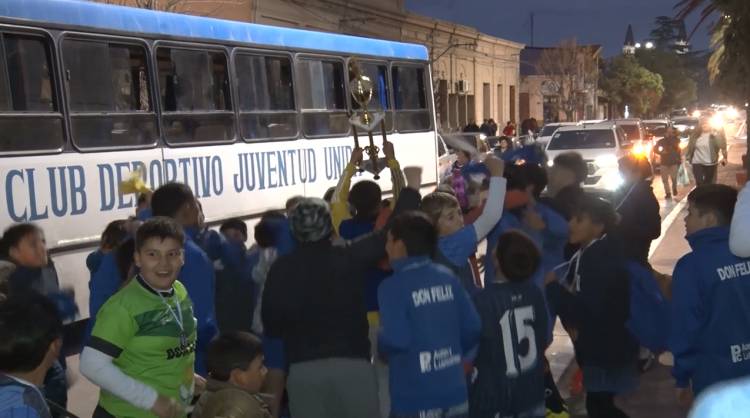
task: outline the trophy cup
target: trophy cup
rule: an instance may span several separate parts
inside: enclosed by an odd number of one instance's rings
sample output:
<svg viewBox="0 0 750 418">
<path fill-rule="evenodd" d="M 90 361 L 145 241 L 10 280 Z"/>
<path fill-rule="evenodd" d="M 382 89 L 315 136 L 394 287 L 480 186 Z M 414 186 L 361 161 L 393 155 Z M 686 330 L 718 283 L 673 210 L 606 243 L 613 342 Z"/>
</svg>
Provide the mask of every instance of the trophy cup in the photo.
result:
<svg viewBox="0 0 750 418">
<path fill-rule="evenodd" d="M 353 99 L 359 104 L 360 110 L 353 111 L 349 121 L 352 126 L 355 147 L 359 147 L 359 141 L 358 128 L 363 130 L 367 133 L 369 140 L 369 145 L 365 146 L 364 150 L 369 157 L 369 161 L 359 168 L 360 173 L 365 170 L 374 174 L 375 181 L 380 178 L 379 173 L 385 166 L 385 159 L 379 159 L 378 155 L 380 150 L 374 143 L 373 131 L 379 126 L 381 131 L 384 145 L 387 139 L 384 119 L 385 115 L 384 112 L 372 112 L 367 108 L 372 99 L 374 92 L 373 82 L 369 77 L 362 73 L 361 68 L 354 60 L 351 64 L 351 69 L 353 77 L 349 85 Z"/>
</svg>

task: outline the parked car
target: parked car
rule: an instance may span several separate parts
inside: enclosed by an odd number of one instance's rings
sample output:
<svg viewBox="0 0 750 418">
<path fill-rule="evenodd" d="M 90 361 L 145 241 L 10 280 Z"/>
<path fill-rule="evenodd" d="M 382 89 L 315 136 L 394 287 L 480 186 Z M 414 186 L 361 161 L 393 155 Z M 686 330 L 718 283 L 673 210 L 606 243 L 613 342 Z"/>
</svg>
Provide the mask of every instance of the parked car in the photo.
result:
<svg viewBox="0 0 750 418">
<path fill-rule="evenodd" d="M 630 152 L 631 146 L 624 131 L 618 126 L 613 123 L 605 123 L 575 126 L 565 126 L 558 128 L 552 137 L 546 149 L 547 156 L 550 162 L 559 154 L 567 152 L 576 152 L 582 155 L 587 164 L 588 175 L 584 182 L 584 188 L 608 192 L 616 189 L 623 183 L 618 164 L 619 159 Z"/>
<path fill-rule="evenodd" d="M 621 128 L 625 132 L 627 142 L 632 146 L 631 153 L 645 157 L 653 164 L 654 162 L 654 145 L 653 138 L 647 134 L 640 119 L 617 119 L 610 122 Z"/>
<path fill-rule="evenodd" d="M 666 119 L 653 119 L 649 120 L 643 120 L 642 124 L 647 134 L 652 135 L 654 142 L 664 138 L 667 129 L 671 126 L 671 122 Z"/>
<path fill-rule="evenodd" d="M 549 141 L 557 129 L 563 126 L 573 126 L 577 124 L 573 122 L 560 122 L 558 123 L 551 123 L 544 125 L 537 137 L 537 141 L 542 147 L 546 147 Z"/>
<path fill-rule="evenodd" d="M 672 125 L 668 119 L 653 119 L 651 120 L 645 120 L 641 122 L 646 132 L 647 136 L 651 136 L 651 144 L 655 147 L 658 142 L 665 137 L 667 129 Z M 652 162 L 655 166 L 660 164 L 660 157 L 658 153 L 654 152 L 652 156 Z"/>
<path fill-rule="evenodd" d="M 454 151 L 449 147 L 448 147 L 440 133 L 437 133 L 438 167 L 438 177 L 439 181 L 449 176 L 453 165 L 457 158 Z"/>
<path fill-rule="evenodd" d="M 687 141 L 690 135 L 700 124 L 700 119 L 693 117 L 678 117 L 671 120 L 673 127 L 678 131 L 681 141 Z"/>
<path fill-rule="evenodd" d="M 488 148 L 485 134 L 469 132 L 467 133 L 438 133 L 443 139 L 447 146 L 452 149 L 464 149 L 473 152 L 487 152 Z"/>
<path fill-rule="evenodd" d="M 682 108 L 680 109 L 673 109 L 670 113 L 670 118 L 682 117 L 686 117 L 688 116 L 688 112 L 687 108 Z"/>
</svg>

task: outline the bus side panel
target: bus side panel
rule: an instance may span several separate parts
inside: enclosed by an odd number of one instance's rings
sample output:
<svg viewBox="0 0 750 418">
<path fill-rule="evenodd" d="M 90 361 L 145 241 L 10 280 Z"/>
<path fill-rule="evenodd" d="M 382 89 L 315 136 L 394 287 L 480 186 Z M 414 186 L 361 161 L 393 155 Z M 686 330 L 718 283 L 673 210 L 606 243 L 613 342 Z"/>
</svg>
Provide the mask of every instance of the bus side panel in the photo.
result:
<svg viewBox="0 0 750 418">
<path fill-rule="evenodd" d="M 313 197 L 322 197 L 328 188 L 336 185 L 343 170 L 348 162 L 354 142 L 352 137 L 345 138 L 319 139 L 306 141 L 314 144 L 319 155 L 317 164 L 318 180 L 305 184 L 305 195 Z M 430 184 L 436 182 L 437 153 L 435 139 L 435 132 L 424 132 L 399 134 L 395 133 L 388 136 L 388 140 L 394 143 L 396 158 L 399 162 L 402 169 L 409 166 L 418 166 L 422 168 L 422 184 Z M 377 182 L 383 191 L 392 190 L 390 170 L 385 166 L 380 173 L 380 178 Z M 351 184 L 361 180 L 368 180 L 375 181 L 372 174 L 367 172 L 355 175 Z M 381 149 L 378 157 L 384 158 L 382 150 L 382 135 L 374 135 L 374 144 Z M 366 146 L 370 141 L 364 133 L 359 135 L 360 146 Z M 364 160 L 369 162 L 369 156 L 365 153 Z"/>
<path fill-rule="evenodd" d="M 192 147 L 188 148 L 163 148 L 164 164 L 168 167 L 177 167 L 176 176 L 170 176 L 168 180 L 186 183 L 201 202 L 207 223 L 234 217 L 245 217 L 261 213 L 271 209 L 283 209 L 286 201 L 291 196 L 304 194 L 304 184 L 317 176 L 315 157 L 320 151 L 313 149 L 304 141 L 272 142 L 250 144 L 241 142 L 229 145 Z"/>
</svg>

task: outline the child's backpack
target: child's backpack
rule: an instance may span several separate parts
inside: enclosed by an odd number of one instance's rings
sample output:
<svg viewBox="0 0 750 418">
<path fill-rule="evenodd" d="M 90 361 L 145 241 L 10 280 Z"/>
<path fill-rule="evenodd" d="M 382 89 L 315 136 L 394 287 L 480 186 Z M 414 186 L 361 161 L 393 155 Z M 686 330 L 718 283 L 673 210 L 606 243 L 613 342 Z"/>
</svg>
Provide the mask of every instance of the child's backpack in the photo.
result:
<svg viewBox="0 0 750 418">
<path fill-rule="evenodd" d="M 642 346 L 656 353 L 667 350 L 667 341 L 670 329 L 670 303 L 662 292 L 651 269 L 630 260 L 626 265 L 630 282 L 630 317 L 626 325 Z"/>
</svg>

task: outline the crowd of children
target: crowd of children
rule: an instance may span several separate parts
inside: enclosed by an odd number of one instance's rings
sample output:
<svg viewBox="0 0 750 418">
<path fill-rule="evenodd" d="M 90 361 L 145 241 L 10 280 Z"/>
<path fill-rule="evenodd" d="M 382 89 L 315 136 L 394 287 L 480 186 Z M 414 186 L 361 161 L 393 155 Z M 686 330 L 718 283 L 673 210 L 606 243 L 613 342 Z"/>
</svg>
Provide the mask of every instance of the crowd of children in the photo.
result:
<svg viewBox="0 0 750 418">
<path fill-rule="evenodd" d="M 365 180 L 350 184 L 362 160 L 362 150 L 355 149 L 337 187 L 328 192 L 327 200 L 308 197 L 289 198 L 285 210 L 265 212 L 253 229 L 255 245 L 247 249 L 248 227 L 241 219 L 226 220 L 216 232 L 206 227 L 200 203 L 186 184 L 168 183 L 140 199 L 136 218 L 111 222 L 102 234 L 100 246 L 85 260 L 90 272 L 90 319 L 79 371 L 101 389 L 94 417 L 112 417 L 293 418 L 471 418 L 567 416 L 544 357 L 558 317 L 572 339 L 585 390 L 588 417 L 626 417 L 614 399 L 638 386 L 641 339 L 632 322 L 632 264 L 648 267 L 650 242 L 659 235 L 660 217 L 644 161 L 627 157 L 619 162 L 626 184 L 611 202 L 583 191 L 587 163 L 577 154 L 560 154 L 548 168 L 528 160 L 507 165 L 491 155 L 479 163 L 466 153 L 447 183 L 422 198 L 420 169 L 400 168 L 391 143 L 383 149 L 393 183 L 391 199 L 384 201 L 379 184 Z M 713 384 L 750 375 L 750 310 L 750 259 L 731 254 L 728 240 L 738 192 L 727 185 L 698 186 L 688 197 L 687 236 L 693 251 L 678 262 L 674 274 L 668 347 L 674 356 L 674 375 L 681 400 L 687 402 Z M 61 289 L 47 252 L 43 231 L 33 224 L 17 224 L 3 232 L 0 251 L 0 418 L 66 416 L 63 323 L 76 315 L 69 292 Z M 478 245 L 486 239 L 487 252 L 476 257 Z"/>
</svg>

